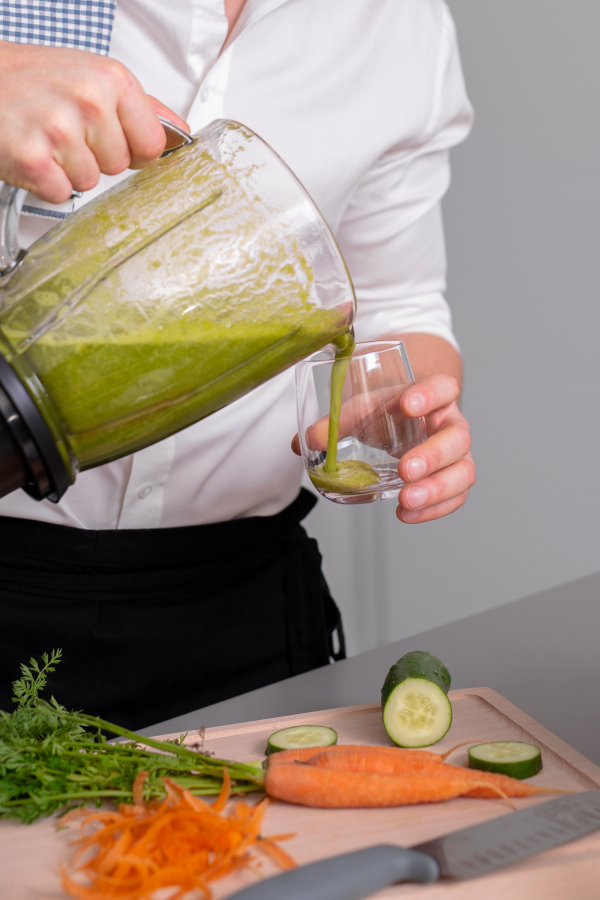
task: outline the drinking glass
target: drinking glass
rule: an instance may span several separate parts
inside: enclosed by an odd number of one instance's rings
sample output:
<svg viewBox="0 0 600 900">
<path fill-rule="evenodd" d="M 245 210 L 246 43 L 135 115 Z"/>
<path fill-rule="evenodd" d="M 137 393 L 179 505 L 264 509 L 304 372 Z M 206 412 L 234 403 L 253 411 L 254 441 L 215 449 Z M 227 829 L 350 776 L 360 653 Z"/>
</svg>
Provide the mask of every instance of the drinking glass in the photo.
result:
<svg viewBox="0 0 600 900">
<path fill-rule="evenodd" d="M 403 393 L 415 382 L 405 345 L 402 341 L 358 342 L 351 357 L 336 359 L 334 348 L 329 347 L 310 356 L 296 365 L 296 388 L 299 438 L 302 456 L 307 473 L 317 490 L 328 499 L 341 504 L 355 504 L 396 497 L 404 483 L 398 472 L 398 461 L 405 453 L 425 440 L 426 428 L 424 418 L 407 418 L 401 411 L 400 403 Z M 339 413 L 339 429 L 336 434 L 335 421 Z"/>
</svg>

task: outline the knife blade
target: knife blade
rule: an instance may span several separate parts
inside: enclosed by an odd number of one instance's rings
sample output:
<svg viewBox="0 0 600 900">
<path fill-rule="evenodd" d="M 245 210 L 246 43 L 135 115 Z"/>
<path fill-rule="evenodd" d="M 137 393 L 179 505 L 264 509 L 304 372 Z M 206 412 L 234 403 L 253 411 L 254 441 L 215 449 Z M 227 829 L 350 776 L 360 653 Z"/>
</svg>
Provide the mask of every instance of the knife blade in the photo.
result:
<svg viewBox="0 0 600 900">
<path fill-rule="evenodd" d="M 579 838 L 600 828 L 600 790 L 594 790 L 550 800 L 449 834 L 409 848 L 392 845 L 377 845 L 318 861 L 271 877 L 229 896 L 228 900 L 322 900 L 359 900 L 390 884 L 410 881 L 433 882 L 442 877 L 461 880 L 482 876 L 498 868 Z"/>
</svg>

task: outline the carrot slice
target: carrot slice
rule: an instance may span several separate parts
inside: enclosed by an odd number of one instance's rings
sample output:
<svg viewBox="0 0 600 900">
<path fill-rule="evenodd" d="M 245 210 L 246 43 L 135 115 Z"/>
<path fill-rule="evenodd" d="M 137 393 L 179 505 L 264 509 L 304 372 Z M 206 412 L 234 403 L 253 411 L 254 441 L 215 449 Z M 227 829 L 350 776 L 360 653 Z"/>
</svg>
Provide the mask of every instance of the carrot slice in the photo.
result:
<svg viewBox="0 0 600 900">
<path fill-rule="evenodd" d="M 219 795 L 212 805 L 213 810 L 220 812 L 225 808 L 228 798 L 229 800 L 231 785 L 231 778 L 228 769 L 224 767 L 223 772 L 223 779 L 221 791 Z"/>
</svg>

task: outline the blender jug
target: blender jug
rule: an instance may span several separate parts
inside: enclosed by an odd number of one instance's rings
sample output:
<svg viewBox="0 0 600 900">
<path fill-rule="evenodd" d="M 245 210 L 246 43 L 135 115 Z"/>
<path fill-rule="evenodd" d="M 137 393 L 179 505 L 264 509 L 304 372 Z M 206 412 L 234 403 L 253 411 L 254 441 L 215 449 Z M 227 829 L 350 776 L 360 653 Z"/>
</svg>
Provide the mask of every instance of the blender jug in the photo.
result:
<svg viewBox="0 0 600 900">
<path fill-rule="evenodd" d="M 188 143 L 95 198 L 55 227 L 24 252 L 15 243 L 18 204 L 13 187 L 0 228 L 0 342 L 0 497 L 21 486 L 35 498 L 58 500 L 79 472 L 129 454 L 164 438 L 214 412 L 326 344 L 343 340 L 352 327 L 356 307 L 352 284 L 339 249 L 322 216 L 296 178 L 272 149 L 248 128 L 228 120 L 217 120 L 191 138 L 183 133 Z"/>
</svg>

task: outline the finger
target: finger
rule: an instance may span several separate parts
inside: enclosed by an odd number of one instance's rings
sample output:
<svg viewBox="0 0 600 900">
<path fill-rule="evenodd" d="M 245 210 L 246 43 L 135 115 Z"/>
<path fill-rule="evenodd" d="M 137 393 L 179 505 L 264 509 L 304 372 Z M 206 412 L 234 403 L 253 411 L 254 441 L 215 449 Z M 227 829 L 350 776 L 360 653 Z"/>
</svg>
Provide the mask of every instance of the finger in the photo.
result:
<svg viewBox="0 0 600 900">
<path fill-rule="evenodd" d="M 62 184 L 70 183 L 70 190 L 62 200 L 68 199 L 73 190 L 84 191 L 91 189 L 98 183 L 100 172 L 95 156 L 86 143 L 84 124 L 74 107 L 63 104 L 49 110 L 39 139 L 31 144 L 33 157 L 39 152 L 40 171 L 46 167 L 51 172 L 50 160 L 64 171 L 65 178 Z"/>
<path fill-rule="evenodd" d="M 165 148 L 167 139 L 165 131 L 158 119 L 152 103 L 148 95 L 143 94 L 141 98 L 137 92 L 133 90 L 124 91 L 119 102 L 117 111 L 122 128 L 129 147 L 130 155 L 130 168 L 135 169 L 142 168 L 159 158 Z"/>
<path fill-rule="evenodd" d="M 95 187 L 99 180 L 101 170 L 95 155 L 91 148 L 82 140 L 69 141 L 65 139 L 61 144 L 60 148 L 55 149 L 53 153 L 53 159 L 63 170 L 74 190 L 85 192 Z"/>
<path fill-rule="evenodd" d="M 61 166 L 53 162 L 38 177 L 31 179 L 27 178 L 10 180 L 11 184 L 17 187 L 22 187 L 33 194 L 41 200 L 54 204 L 60 204 L 70 199 L 73 193 L 74 187 Z"/>
<path fill-rule="evenodd" d="M 190 131 L 190 127 L 188 123 L 177 115 L 173 110 L 168 107 L 159 100 L 151 95 L 147 95 L 148 98 L 156 114 L 162 116 L 189 133 Z"/>
<path fill-rule="evenodd" d="M 386 407 L 395 401 L 396 392 L 392 389 L 387 389 L 368 393 L 357 394 L 342 404 L 340 412 L 338 431 L 338 440 L 353 435 L 368 444 L 377 445 L 383 440 L 387 430 L 386 425 L 390 415 L 386 416 Z M 317 450 L 325 449 L 328 441 L 329 416 L 324 416 L 306 429 L 305 438 L 307 445 L 310 449 Z"/>
<path fill-rule="evenodd" d="M 459 421 L 453 424 L 446 425 L 413 450 L 406 453 L 399 461 L 398 470 L 403 482 L 414 482 L 443 469 L 466 456 L 470 452 L 471 442 L 471 435 L 465 420 L 460 416 Z"/>
<path fill-rule="evenodd" d="M 108 175 L 118 174 L 130 167 L 131 161 L 130 147 L 121 123 L 115 115 L 106 115 L 95 119 L 88 127 L 86 133 L 86 142 L 96 160 L 99 171 Z"/>
<path fill-rule="evenodd" d="M 475 467 L 470 453 L 467 457 L 415 484 L 409 484 L 402 488 L 399 495 L 399 505 L 408 511 L 424 510 L 453 499 L 468 491 L 475 484 L 476 478 Z"/>
<path fill-rule="evenodd" d="M 406 415 L 415 417 L 428 414 L 441 407 L 447 406 L 458 399 L 460 395 L 460 389 L 457 379 L 452 376 L 444 374 L 437 374 L 424 379 L 405 391 L 401 399 L 401 408 Z"/>
<path fill-rule="evenodd" d="M 306 429 L 304 438 L 307 447 L 312 450 L 322 450 L 327 447 L 328 439 L 329 417 L 325 416 L 310 426 Z M 338 437 L 342 436 L 338 434 Z"/>
<path fill-rule="evenodd" d="M 135 119 L 135 131 L 130 131 L 129 107 L 126 103 L 118 110 L 122 118 L 111 115 L 97 117 L 87 131 L 88 144 L 96 157 L 101 172 L 111 175 L 120 173 L 127 168 L 139 168 L 156 159 L 164 150 L 168 142 L 168 137 L 162 124 L 154 119 L 154 114 L 163 116 L 179 127 L 189 132 L 189 125 L 174 112 L 155 98 L 145 94 L 141 99 L 145 107 L 146 127 L 152 129 L 152 139 L 156 143 L 147 145 L 147 134 L 140 134 L 138 128 L 140 121 L 137 113 Z"/>
<path fill-rule="evenodd" d="M 32 192 L 42 200 L 52 203 L 61 203 L 69 199 L 73 191 L 73 185 L 61 166 L 52 158 L 52 149 L 44 139 L 42 142 L 30 141 L 28 145 L 23 145 L 19 160 L 9 167 L 2 177 L 10 184 Z"/>
<path fill-rule="evenodd" d="M 464 505 L 468 496 L 468 491 L 462 494 L 434 506 L 421 510 L 415 511 L 407 510 L 399 505 L 396 509 L 396 515 L 399 520 L 407 524 L 420 524 L 442 518 L 453 513 Z"/>
</svg>

